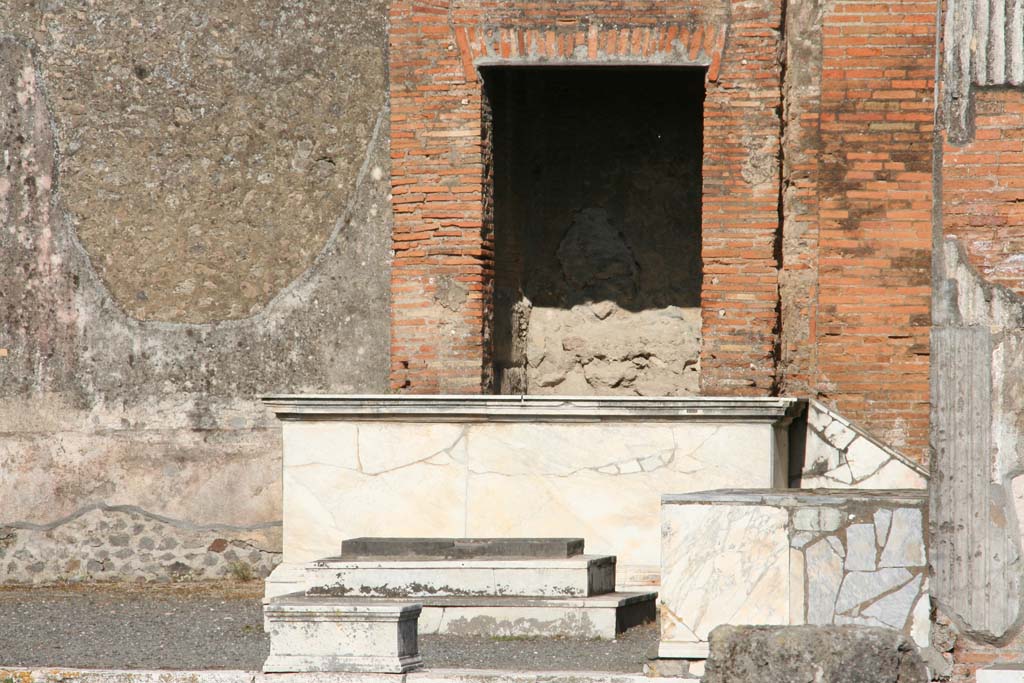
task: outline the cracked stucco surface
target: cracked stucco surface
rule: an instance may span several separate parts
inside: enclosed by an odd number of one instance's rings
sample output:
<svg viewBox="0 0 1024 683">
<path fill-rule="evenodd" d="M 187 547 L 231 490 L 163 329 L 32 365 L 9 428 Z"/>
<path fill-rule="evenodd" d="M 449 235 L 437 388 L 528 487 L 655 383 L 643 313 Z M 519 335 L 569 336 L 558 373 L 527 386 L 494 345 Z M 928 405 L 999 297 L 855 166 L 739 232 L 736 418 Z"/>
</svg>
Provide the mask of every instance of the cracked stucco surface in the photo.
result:
<svg viewBox="0 0 1024 683">
<path fill-rule="evenodd" d="M 280 519 L 280 439 L 274 419 L 257 403 L 260 395 L 273 392 L 377 392 L 386 389 L 390 207 L 383 5 L 373 2 L 330 5 L 121 3 L 107 7 L 0 1 L 0 162 L 0 438 L 0 528 L 14 528 L 23 561 L 40 553 L 54 562 L 33 574 L 66 571 L 56 558 L 77 548 L 69 533 L 45 526 L 90 509 L 72 523 L 83 536 L 99 532 L 121 506 L 205 529 L 224 524 L 264 536 Z M 165 572 L 177 561 L 203 569 L 206 554 L 163 562 Z M 259 543 L 269 559 L 280 549 L 275 531 Z M 18 577 L 0 560 L 0 582 Z"/>
</svg>

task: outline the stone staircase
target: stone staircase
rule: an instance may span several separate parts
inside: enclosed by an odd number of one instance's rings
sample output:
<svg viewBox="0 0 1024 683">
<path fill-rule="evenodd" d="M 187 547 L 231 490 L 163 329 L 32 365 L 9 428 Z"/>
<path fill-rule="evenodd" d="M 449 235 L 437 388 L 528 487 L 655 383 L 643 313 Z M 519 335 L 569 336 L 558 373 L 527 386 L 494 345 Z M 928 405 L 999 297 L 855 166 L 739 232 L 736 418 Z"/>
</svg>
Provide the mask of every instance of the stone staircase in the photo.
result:
<svg viewBox="0 0 1024 683">
<path fill-rule="evenodd" d="M 656 592 L 615 592 L 616 557 L 583 554 L 583 539 L 462 539 L 360 538 L 343 541 L 341 556 L 310 562 L 273 587 L 277 596 L 266 598 L 268 607 L 301 596 L 309 601 L 320 598 L 339 605 L 352 604 L 396 605 L 414 603 L 422 605 L 418 628 L 420 634 L 451 634 L 510 637 L 557 636 L 612 639 L 621 631 L 656 618 Z"/>
</svg>

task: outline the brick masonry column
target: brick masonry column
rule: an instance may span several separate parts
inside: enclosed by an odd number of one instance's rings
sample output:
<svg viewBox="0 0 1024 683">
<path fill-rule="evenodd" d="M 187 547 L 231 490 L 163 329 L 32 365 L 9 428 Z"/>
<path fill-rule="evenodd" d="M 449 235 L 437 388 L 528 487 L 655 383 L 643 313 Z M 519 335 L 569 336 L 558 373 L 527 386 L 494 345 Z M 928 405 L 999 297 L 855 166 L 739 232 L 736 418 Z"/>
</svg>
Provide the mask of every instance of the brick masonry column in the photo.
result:
<svg viewBox="0 0 1024 683">
<path fill-rule="evenodd" d="M 493 243 L 485 228 L 483 194 L 485 167 L 482 148 L 481 90 L 471 67 L 467 69 L 448 20 L 448 2 L 425 0 L 415 2 L 393 1 L 389 12 L 392 184 L 394 213 L 392 284 L 391 390 L 418 393 L 481 393 L 489 361 L 486 324 L 488 299 L 493 273 Z"/>
<path fill-rule="evenodd" d="M 709 82 L 705 101 L 704 136 L 702 247 L 703 260 L 701 386 L 704 395 L 767 395 L 774 390 L 776 372 L 775 357 L 778 329 L 778 259 L 776 253 L 780 217 L 779 213 L 781 68 L 778 60 L 782 10 L 776 4 L 735 2 L 733 6 L 729 38 L 718 82 Z"/>
</svg>

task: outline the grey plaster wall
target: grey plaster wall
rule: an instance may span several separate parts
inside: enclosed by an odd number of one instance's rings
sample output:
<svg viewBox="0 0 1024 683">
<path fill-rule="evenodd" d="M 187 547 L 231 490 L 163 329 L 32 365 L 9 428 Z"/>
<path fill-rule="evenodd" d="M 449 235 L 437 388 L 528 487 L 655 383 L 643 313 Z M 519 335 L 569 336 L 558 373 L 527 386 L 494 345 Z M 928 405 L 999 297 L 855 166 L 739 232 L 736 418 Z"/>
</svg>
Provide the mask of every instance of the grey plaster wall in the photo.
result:
<svg viewBox="0 0 1024 683">
<path fill-rule="evenodd" d="M 0 581 L 47 580 L 101 575 L 160 577 L 223 575 L 235 561 L 266 572 L 280 549 L 280 444 L 277 426 L 257 398 L 267 392 L 383 392 L 387 384 L 389 223 L 384 2 L 274 2 L 69 4 L 10 0 L 0 4 L 0 359 Z M 235 546 L 249 549 L 226 561 L 223 556 Z M 159 549 L 161 553 L 140 546 L 143 534 Z"/>
</svg>

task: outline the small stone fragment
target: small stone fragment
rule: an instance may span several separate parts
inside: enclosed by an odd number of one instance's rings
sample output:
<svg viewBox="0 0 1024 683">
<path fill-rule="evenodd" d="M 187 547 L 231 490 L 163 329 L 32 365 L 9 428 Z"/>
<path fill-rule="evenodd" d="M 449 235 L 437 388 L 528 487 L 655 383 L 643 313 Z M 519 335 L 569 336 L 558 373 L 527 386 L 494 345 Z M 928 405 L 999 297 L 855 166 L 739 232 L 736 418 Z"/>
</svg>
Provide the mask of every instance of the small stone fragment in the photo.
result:
<svg viewBox="0 0 1024 683">
<path fill-rule="evenodd" d="M 912 575 L 904 569 L 895 569 L 882 569 L 872 572 L 849 572 L 844 578 L 836 604 L 835 609 L 837 614 L 850 612 L 852 616 L 857 616 L 856 608 L 902 585 L 911 579 Z"/>
<path fill-rule="evenodd" d="M 880 509 L 874 512 L 874 522 L 876 534 L 876 542 L 879 547 L 883 547 L 887 538 L 892 516 L 892 511 L 887 509 Z"/>
<path fill-rule="evenodd" d="M 842 559 L 825 540 L 819 540 L 808 547 L 805 553 L 807 582 L 808 583 L 806 620 L 808 624 L 833 624 L 835 600 L 843 578 L 843 566 Z"/>
<path fill-rule="evenodd" d="M 913 508 L 902 508 L 896 510 L 893 515 L 889 536 L 881 556 L 880 567 L 906 567 L 921 566 L 925 564 L 925 553 L 921 511 Z"/>
<path fill-rule="evenodd" d="M 847 571 L 872 571 L 876 569 L 876 559 L 875 530 L 872 524 L 854 524 L 847 528 L 847 552 L 845 560 L 845 567 Z"/>
</svg>

